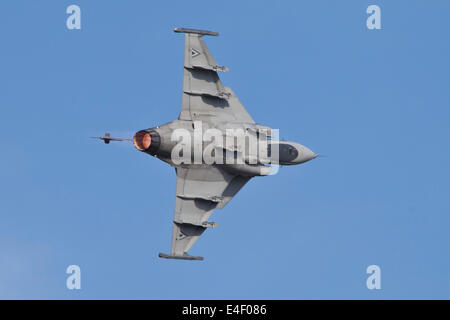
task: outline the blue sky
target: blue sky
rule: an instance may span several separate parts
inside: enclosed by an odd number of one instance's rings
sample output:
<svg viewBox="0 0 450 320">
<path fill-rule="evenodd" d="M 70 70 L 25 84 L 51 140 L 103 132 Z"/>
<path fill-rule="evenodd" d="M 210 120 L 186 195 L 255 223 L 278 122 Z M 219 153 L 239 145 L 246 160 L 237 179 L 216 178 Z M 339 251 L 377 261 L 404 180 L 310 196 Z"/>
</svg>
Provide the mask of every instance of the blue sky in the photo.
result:
<svg viewBox="0 0 450 320">
<path fill-rule="evenodd" d="M 0 2 L 1 57 L 0 62 L 0 298 L 113 299 L 343 299 L 450 298 L 449 206 L 450 32 L 449 1 L 173 1 L 9 1 Z M 281 137 L 301 143 L 326 156 L 296 167 L 282 168 L 278 175 L 254 179 L 222 210 L 215 211 L 212 219 L 221 226 L 207 231 L 191 250 L 191 254 L 206 256 L 203 262 L 158 259 L 158 252 L 169 252 L 175 188 L 175 171 L 167 165 L 134 149 L 130 144 L 103 144 L 88 137 L 109 132 L 116 136 L 130 137 L 138 130 L 169 122 L 178 116 L 181 100 L 183 36 L 172 32 L 173 27 L 190 27 L 220 31 L 220 37 L 205 38 L 218 63 L 231 69 L 221 77 L 224 84 L 231 86 L 256 121 L 280 130 Z M 73 263 L 82 267 L 82 290 L 67 290 L 65 269 Z M 82 7 L 82 30 L 66 29 L 66 8 L 73 3 Z M 382 30 L 366 29 L 366 7 L 372 3 L 381 6 Z M 382 290 L 366 289 L 367 265 L 380 265 Z"/>
</svg>

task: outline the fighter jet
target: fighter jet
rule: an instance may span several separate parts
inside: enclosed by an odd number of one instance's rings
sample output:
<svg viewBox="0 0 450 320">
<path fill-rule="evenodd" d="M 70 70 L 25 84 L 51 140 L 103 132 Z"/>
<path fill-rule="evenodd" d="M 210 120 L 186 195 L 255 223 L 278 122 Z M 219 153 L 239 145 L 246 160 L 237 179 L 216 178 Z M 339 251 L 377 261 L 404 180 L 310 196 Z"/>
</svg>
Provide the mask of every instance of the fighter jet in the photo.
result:
<svg viewBox="0 0 450 320">
<path fill-rule="evenodd" d="M 203 257 L 188 254 L 189 250 L 207 228 L 217 227 L 215 223 L 208 220 L 214 209 L 222 209 L 252 177 L 270 175 L 277 165 L 294 165 L 306 162 L 317 157 L 315 153 L 299 143 L 278 140 L 272 128 L 255 123 L 230 87 L 224 86 L 217 73 L 228 71 L 226 67 L 218 65 L 203 40 L 203 36 L 218 36 L 217 32 L 193 29 L 175 28 L 175 32 L 185 34 L 184 58 L 184 68 L 181 109 L 178 119 L 166 124 L 138 131 L 134 136 L 133 142 L 136 149 L 159 159 L 175 167 L 177 177 L 171 248 L 169 254 L 159 253 L 160 258 L 191 260 L 203 260 Z M 113 139 L 106 135 L 101 138 L 107 143 Z"/>
</svg>

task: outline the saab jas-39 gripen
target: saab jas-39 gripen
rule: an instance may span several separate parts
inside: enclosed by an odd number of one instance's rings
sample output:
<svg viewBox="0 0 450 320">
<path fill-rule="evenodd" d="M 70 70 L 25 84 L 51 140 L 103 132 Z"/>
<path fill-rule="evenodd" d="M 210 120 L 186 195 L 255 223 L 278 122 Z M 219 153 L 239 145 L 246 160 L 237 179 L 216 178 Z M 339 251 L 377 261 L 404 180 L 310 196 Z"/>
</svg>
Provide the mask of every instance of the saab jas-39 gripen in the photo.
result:
<svg viewBox="0 0 450 320">
<path fill-rule="evenodd" d="M 174 32 L 185 33 L 184 68 L 181 110 L 178 119 L 166 124 L 139 131 L 134 135 L 133 142 L 136 149 L 159 159 L 175 167 L 177 178 L 171 247 L 170 254 L 159 253 L 160 258 L 191 260 L 203 260 L 203 257 L 188 255 L 188 251 L 207 228 L 216 226 L 209 218 L 214 209 L 222 209 L 252 177 L 270 175 L 278 165 L 294 165 L 303 163 L 317 157 L 315 153 L 303 145 L 294 142 L 278 140 L 273 129 L 256 123 L 230 88 L 223 85 L 217 73 L 229 70 L 225 67 L 218 65 L 203 40 L 203 35 L 218 36 L 216 32 L 175 27 Z M 130 139 L 113 138 L 107 133 L 104 137 L 97 137 L 106 143 Z"/>
</svg>

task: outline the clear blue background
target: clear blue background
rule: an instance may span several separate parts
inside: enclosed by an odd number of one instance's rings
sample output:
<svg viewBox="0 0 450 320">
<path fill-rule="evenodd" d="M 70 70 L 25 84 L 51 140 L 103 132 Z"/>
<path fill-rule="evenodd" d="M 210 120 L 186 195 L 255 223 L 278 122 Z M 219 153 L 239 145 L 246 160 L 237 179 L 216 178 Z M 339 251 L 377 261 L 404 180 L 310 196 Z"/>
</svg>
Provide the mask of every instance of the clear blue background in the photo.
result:
<svg viewBox="0 0 450 320">
<path fill-rule="evenodd" d="M 450 1 L 153 1 L 7 1 L 0 3 L 0 298 L 53 298 L 248 299 L 335 299 L 450 298 L 449 203 Z M 205 38 L 218 63 L 231 68 L 221 79 L 232 87 L 257 122 L 280 129 L 281 137 L 299 142 L 325 156 L 300 166 L 283 168 L 276 176 L 254 179 L 222 210 L 214 212 L 213 219 L 221 226 L 207 231 L 191 250 L 191 254 L 206 256 L 203 262 L 158 259 L 158 252 L 169 252 L 176 177 L 171 167 L 134 149 L 130 143 L 103 144 L 88 137 L 109 132 L 116 136 L 130 137 L 138 130 L 171 121 L 178 116 L 181 100 L 183 36 L 172 32 L 173 27 L 190 27 L 220 31 L 220 37 Z M 381 5 L 382 31 L 366 29 L 366 7 L 371 4 Z M 77 3 L 82 9 L 82 30 L 66 29 L 66 7 Z M 373 264 L 382 267 L 382 290 L 366 289 L 366 267 Z M 66 268 L 75 263 L 82 269 L 82 290 L 66 289 Z"/>
</svg>

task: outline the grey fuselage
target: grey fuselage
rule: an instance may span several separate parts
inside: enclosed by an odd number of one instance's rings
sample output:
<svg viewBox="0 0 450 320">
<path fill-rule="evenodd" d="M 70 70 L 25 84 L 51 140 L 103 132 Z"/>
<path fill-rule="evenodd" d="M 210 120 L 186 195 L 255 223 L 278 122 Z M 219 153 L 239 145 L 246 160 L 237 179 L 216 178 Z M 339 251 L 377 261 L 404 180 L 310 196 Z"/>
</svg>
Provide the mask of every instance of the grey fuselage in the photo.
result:
<svg viewBox="0 0 450 320">
<path fill-rule="evenodd" d="M 292 165 L 300 164 L 315 158 L 316 154 L 306 147 L 295 142 L 274 140 L 271 139 L 271 128 L 251 123 L 214 123 L 202 121 L 175 120 L 169 123 L 140 131 L 136 133 L 133 139 L 135 147 L 141 151 L 156 157 L 174 166 L 199 165 L 211 165 L 220 166 L 230 173 L 246 176 L 263 176 L 271 173 L 269 164 Z M 207 155 L 216 156 L 210 159 Z M 256 146 L 251 147 L 252 141 Z"/>
</svg>

